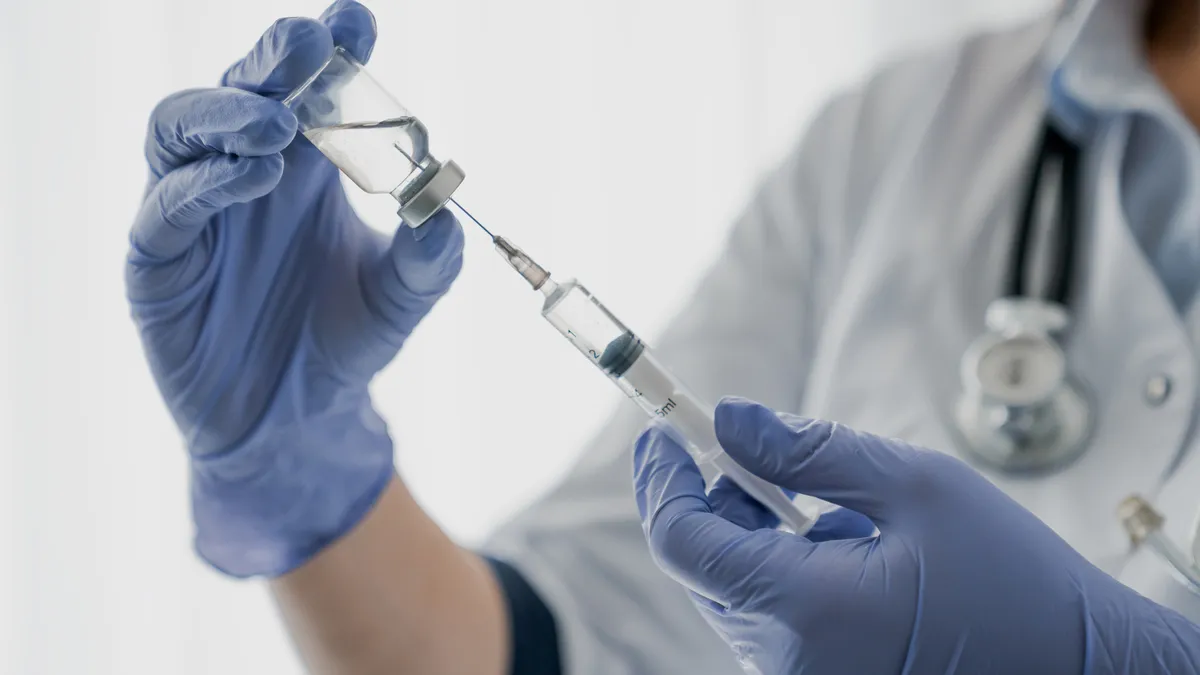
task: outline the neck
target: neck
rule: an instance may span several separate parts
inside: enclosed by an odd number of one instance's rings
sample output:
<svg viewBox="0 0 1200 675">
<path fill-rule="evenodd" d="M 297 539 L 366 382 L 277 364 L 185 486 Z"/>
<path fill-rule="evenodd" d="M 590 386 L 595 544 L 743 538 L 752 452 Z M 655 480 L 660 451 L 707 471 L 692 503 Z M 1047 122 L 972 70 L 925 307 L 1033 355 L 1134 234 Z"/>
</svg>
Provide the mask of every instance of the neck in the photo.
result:
<svg viewBox="0 0 1200 675">
<path fill-rule="evenodd" d="M 1181 110 L 1195 128 L 1200 129 L 1200 3 L 1195 0 L 1152 0 L 1148 6 L 1143 25 L 1147 59 L 1150 67 Z"/>
</svg>

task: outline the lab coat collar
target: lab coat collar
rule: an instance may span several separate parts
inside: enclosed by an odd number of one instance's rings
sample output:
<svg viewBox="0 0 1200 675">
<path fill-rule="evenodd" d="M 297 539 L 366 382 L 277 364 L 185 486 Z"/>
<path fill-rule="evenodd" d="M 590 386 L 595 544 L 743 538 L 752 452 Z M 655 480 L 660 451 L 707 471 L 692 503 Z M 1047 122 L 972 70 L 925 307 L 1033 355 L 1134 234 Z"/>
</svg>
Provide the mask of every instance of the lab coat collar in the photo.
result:
<svg viewBox="0 0 1200 675">
<path fill-rule="evenodd" d="M 1064 0 L 1058 9 L 1058 24 L 1053 35 L 1046 53 L 1045 64 L 1049 73 L 1055 71 L 1063 62 L 1066 56 L 1078 41 L 1084 26 L 1093 13 L 1099 3 L 1108 0 Z"/>
<path fill-rule="evenodd" d="M 1079 138 L 1090 135 L 1099 119 L 1107 115 L 1141 110 L 1173 123 L 1178 115 L 1173 102 L 1150 70 L 1143 53 L 1141 27 L 1147 0 L 1079 0 L 1069 11 L 1055 39 L 1049 55 L 1051 69 L 1050 108 L 1056 119 L 1072 137 Z"/>
</svg>

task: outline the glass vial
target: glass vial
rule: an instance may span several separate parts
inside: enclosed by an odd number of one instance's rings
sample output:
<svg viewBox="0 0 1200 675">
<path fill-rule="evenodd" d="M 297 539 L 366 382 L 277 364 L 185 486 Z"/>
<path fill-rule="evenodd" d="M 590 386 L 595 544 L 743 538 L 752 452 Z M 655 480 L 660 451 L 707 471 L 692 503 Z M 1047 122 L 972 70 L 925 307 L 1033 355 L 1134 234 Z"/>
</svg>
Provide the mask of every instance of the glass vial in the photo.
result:
<svg viewBox="0 0 1200 675">
<path fill-rule="evenodd" d="M 298 118 L 300 132 L 361 189 L 372 194 L 390 194 L 400 203 L 399 215 L 409 227 L 418 227 L 445 204 L 464 179 L 465 173 L 451 160 L 438 161 L 429 152 L 428 134 L 424 125 L 372 78 L 363 66 L 340 46 L 322 67 L 283 101 Z"/>
</svg>

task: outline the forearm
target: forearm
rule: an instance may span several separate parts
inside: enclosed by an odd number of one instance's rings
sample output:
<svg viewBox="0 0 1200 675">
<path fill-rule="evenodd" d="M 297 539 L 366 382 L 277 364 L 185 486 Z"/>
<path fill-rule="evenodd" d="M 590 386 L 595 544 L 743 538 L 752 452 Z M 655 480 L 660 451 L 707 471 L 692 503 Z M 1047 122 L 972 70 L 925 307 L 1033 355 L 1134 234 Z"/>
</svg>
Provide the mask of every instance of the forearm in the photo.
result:
<svg viewBox="0 0 1200 675">
<path fill-rule="evenodd" d="M 508 661 L 508 630 L 504 598 L 485 560 L 455 545 L 419 507 L 401 481 L 395 477 L 371 513 L 354 530 L 299 569 L 271 581 L 271 587 L 293 639 L 312 672 L 356 675 L 372 673 L 437 675 L 441 673 L 476 675 L 504 675 Z"/>
</svg>

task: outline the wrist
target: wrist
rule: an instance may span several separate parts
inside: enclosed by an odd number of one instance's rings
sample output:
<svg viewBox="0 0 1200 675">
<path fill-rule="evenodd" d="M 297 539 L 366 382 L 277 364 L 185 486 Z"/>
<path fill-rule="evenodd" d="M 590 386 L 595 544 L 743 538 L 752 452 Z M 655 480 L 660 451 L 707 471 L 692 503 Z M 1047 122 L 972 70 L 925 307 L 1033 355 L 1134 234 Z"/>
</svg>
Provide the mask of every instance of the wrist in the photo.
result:
<svg viewBox="0 0 1200 675">
<path fill-rule="evenodd" d="M 301 653 L 313 672 L 348 673 L 496 674 L 507 672 L 507 606 L 504 594 L 487 564 L 475 554 L 458 546 L 421 508 L 395 475 L 372 510 L 354 529 L 299 568 L 269 582 Z"/>
<path fill-rule="evenodd" d="M 370 512 L 394 474 L 392 444 L 384 423 L 364 396 L 352 406 L 323 413 L 319 420 L 308 420 L 280 427 L 260 429 L 237 447 L 219 454 L 191 458 L 191 494 L 195 533 L 195 546 L 199 556 L 219 571 L 235 577 L 279 576 L 300 566 L 352 529 Z"/>
</svg>

